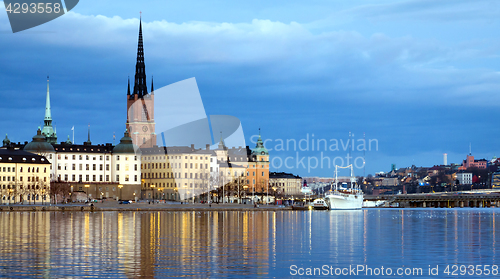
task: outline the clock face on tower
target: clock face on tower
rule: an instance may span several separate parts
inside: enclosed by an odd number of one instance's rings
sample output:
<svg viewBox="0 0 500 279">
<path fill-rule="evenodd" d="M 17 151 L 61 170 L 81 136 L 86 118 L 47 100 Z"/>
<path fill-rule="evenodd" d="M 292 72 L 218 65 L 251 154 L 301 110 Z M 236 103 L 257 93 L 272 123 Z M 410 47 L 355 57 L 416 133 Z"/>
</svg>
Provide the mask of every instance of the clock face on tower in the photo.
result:
<svg viewBox="0 0 500 279">
<path fill-rule="evenodd" d="M 147 126 L 143 126 L 142 128 L 143 132 L 147 132 L 148 131 L 148 127 Z"/>
</svg>

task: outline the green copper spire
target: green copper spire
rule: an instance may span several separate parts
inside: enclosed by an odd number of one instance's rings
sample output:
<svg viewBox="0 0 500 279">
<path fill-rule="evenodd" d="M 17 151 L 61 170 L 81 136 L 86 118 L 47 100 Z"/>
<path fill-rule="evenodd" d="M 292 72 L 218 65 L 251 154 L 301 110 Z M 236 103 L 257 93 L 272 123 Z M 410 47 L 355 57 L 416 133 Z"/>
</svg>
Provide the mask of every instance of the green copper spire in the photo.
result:
<svg viewBox="0 0 500 279">
<path fill-rule="evenodd" d="M 47 76 L 47 84 L 46 101 L 45 116 L 44 120 L 47 121 L 52 121 L 51 116 L 50 100 L 49 85 L 49 76 Z"/>
<path fill-rule="evenodd" d="M 57 136 L 52 126 L 51 110 L 50 103 L 49 82 L 49 76 L 47 76 L 47 83 L 46 102 L 44 124 L 42 131 L 41 130 L 42 135 L 46 137 L 48 143 L 53 143 L 53 144 L 57 143 Z"/>
</svg>

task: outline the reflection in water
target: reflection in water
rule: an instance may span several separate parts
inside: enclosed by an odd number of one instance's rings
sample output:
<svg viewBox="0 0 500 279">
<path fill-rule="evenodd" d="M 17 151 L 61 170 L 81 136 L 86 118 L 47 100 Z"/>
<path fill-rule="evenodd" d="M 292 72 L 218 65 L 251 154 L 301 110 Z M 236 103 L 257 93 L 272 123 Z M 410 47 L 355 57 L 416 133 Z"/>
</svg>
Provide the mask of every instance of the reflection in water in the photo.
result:
<svg viewBox="0 0 500 279">
<path fill-rule="evenodd" d="M 308 267 L 361 265 L 395 267 L 406 266 L 427 268 L 428 265 L 463 264 L 496 264 L 496 211 L 487 209 L 477 210 L 385 210 L 291 212 L 287 211 L 267 212 L 167 212 L 0 212 L 0 277 L 41 277 L 50 278 L 93 277 L 124 278 L 147 277 L 175 277 L 186 276 L 219 278 L 224 277 L 281 277 L 290 276 L 290 266 Z"/>
</svg>

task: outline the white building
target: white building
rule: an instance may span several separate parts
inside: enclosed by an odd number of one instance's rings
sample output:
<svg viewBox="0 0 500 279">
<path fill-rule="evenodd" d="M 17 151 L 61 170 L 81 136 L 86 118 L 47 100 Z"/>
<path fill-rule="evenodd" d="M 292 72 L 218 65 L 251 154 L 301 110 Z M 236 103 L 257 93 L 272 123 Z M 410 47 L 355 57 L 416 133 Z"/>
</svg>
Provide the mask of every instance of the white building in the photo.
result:
<svg viewBox="0 0 500 279">
<path fill-rule="evenodd" d="M 457 179 L 459 182 L 459 184 L 465 185 L 469 185 L 472 184 L 472 173 L 457 173 L 456 175 Z"/>
</svg>

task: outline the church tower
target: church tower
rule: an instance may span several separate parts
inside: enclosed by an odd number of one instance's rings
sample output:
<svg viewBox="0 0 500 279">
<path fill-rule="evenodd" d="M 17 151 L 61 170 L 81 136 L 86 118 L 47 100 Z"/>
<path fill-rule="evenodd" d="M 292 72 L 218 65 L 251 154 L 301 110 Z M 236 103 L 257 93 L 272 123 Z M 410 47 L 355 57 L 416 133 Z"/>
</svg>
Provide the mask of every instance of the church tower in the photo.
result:
<svg viewBox="0 0 500 279">
<path fill-rule="evenodd" d="M 134 144 L 142 148 L 148 148 L 156 145 L 156 138 L 154 116 L 154 97 L 153 80 L 151 84 L 151 91 L 149 94 L 146 83 L 146 77 L 144 57 L 143 39 L 142 34 L 142 19 L 140 19 L 138 44 L 136 68 L 133 91 L 130 90 L 130 78 L 128 82 L 127 99 L 127 120 L 126 127 Z"/>
<path fill-rule="evenodd" d="M 51 110 L 50 103 L 49 82 L 49 78 L 47 75 L 47 85 L 46 100 L 46 104 L 44 122 L 43 128 L 41 132 L 42 135 L 46 137 L 47 142 L 54 144 L 58 143 L 57 142 L 57 136 L 55 131 L 52 126 Z"/>
</svg>

